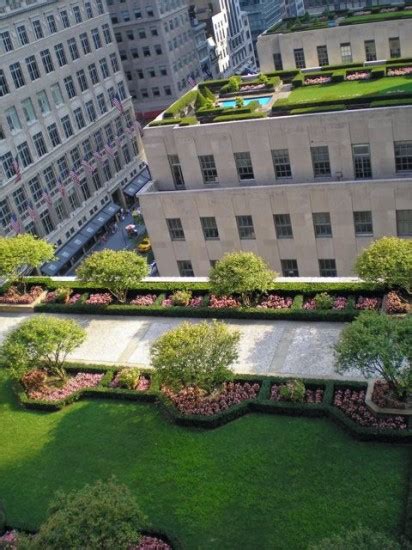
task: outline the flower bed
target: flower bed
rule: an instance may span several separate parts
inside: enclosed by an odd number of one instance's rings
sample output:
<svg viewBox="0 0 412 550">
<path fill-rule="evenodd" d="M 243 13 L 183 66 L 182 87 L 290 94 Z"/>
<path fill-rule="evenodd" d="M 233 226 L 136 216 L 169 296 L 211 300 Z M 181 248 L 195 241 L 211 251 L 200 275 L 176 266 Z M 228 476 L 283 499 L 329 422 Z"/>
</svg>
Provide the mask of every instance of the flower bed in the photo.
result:
<svg viewBox="0 0 412 550">
<path fill-rule="evenodd" d="M 407 66 L 409 67 L 403 67 L 391 68 L 387 70 L 387 76 L 403 76 L 412 74 L 412 66 Z"/>
<path fill-rule="evenodd" d="M 392 291 L 387 294 L 385 301 L 385 311 L 390 314 L 400 314 L 408 312 L 408 305 L 404 300 L 403 302 L 396 292 Z"/>
<path fill-rule="evenodd" d="M 14 530 L 10 530 L 12 531 L 7 531 L 2 535 L 0 537 L 0 548 L 3 549 L 9 550 L 13 550 L 17 549 L 17 539 L 18 533 Z"/>
<path fill-rule="evenodd" d="M 356 304 L 356 309 L 361 310 L 378 310 L 381 306 L 382 302 L 380 298 L 372 297 L 366 297 L 360 296 L 357 301 Z"/>
<path fill-rule="evenodd" d="M 104 306 L 108 305 L 112 303 L 113 299 L 112 295 L 109 293 L 97 293 L 95 294 L 91 294 L 89 297 L 85 302 L 87 304 L 96 305 L 100 305 Z"/>
<path fill-rule="evenodd" d="M 133 305 L 142 306 L 149 306 L 154 304 L 157 298 L 157 296 L 153 294 L 148 294 L 146 295 L 139 295 L 134 298 L 130 303 Z"/>
<path fill-rule="evenodd" d="M 289 297 L 284 297 L 270 294 L 270 295 L 264 298 L 257 307 L 259 308 L 282 309 L 289 309 L 292 305 L 293 299 Z"/>
<path fill-rule="evenodd" d="M 266 85 L 262 83 L 263 84 L 253 84 L 241 85 L 240 90 L 240 91 L 245 92 L 250 92 L 259 91 L 266 88 L 267 87 Z"/>
<path fill-rule="evenodd" d="M 318 404 L 322 403 L 324 394 L 324 390 L 319 387 L 315 389 L 305 388 L 304 400 L 303 401 L 304 403 L 313 404 Z M 284 384 L 273 384 L 271 388 L 270 400 L 278 402 L 283 401 L 289 401 L 281 395 L 281 389 Z"/>
<path fill-rule="evenodd" d="M 304 85 L 318 85 L 327 84 L 331 82 L 332 81 L 331 77 L 323 76 L 320 76 L 316 77 L 306 77 L 304 80 Z"/>
<path fill-rule="evenodd" d="M 191 298 L 190 298 L 189 302 L 184 306 L 183 307 L 197 308 L 202 306 L 203 301 L 203 297 L 199 296 Z M 173 297 L 169 296 L 162 301 L 162 306 L 165 307 L 171 307 L 175 305 L 173 302 Z"/>
<path fill-rule="evenodd" d="M 140 540 L 139 544 L 136 546 L 132 546 L 129 550 L 172 550 L 172 547 L 166 542 L 158 537 L 143 535 Z"/>
<path fill-rule="evenodd" d="M 340 296 L 332 297 L 331 305 L 330 309 L 337 311 L 345 310 L 348 306 L 348 298 Z M 308 298 L 303 305 L 303 309 L 309 310 L 326 309 L 317 306 L 315 298 Z"/>
<path fill-rule="evenodd" d="M 370 427 L 379 429 L 402 430 L 407 430 L 407 419 L 403 416 L 378 416 L 370 411 L 365 402 L 366 393 L 365 389 L 357 390 L 348 388 L 344 389 L 339 389 L 334 392 L 333 405 L 343 411 L 343 413 L 356 423 L 363 427 Z"/>
<path fill-rule="evenodd" d="M 368 71 L 357 71 L 346 75 L 346 80 L 351 81 L 363 80 L 367 80 L 371 78 L 370 77 L 371 73 Z"/>
<path fill-rule="evenodd" d="M 64 386 L 60 388 L 52 387 L 45 385 L 38 389 L 27 391 L 27 394 L 30 399 L 39 400 L 58 401 L 66 398 L 81 390 L 98 386 L 102 380 L 104 375 L 100 373 L 96 374 L 80 372 L 68 379 Z"/>
<path fill-rule="evenodd" d="M 260 389 L 260 383 L 227 382 L 223 384 L 222 389 L 218 392 L 209 395 L 205 392 L 195 387 L 190 387 L 183 389 L 176 393 L 166 387 L 163 390 L 164 395 L 170 399 L 178 411 L 186 415 L 195 415 L 210 416 L 221 412 L 246 400 L 252 399 L 256 399 Z"/>
<path fill-rule="evenodd" d="M 220 297 L 218 297 L 212 294 L 210 297 L 209 306 L 211 308 L 220 309 L 224 308 L 228 308 L 241 307 L 241 303 L 239 300 L 229 296 L 229 297 L 224 296 Z"/>
<path fill-rule="evenodd" d="M 11 286 L 4 294 L 0 295 L 0 304 L 26 305 L 31 304 L 45 291 L 41 286 L 33 286 L 28 292 L 24 293 L 19 292 L 16 286 Z"/>
<path fill-rule="evenodd" d="M 372 395 L 372 401 L 377 405 L 382 408 L 404 409 L 406 407 L 406 403 L 398 400 L 392 393 L 389 386 L 385 381 L 381 380 L 377 380 L 374 384 Z"/>
</svg>

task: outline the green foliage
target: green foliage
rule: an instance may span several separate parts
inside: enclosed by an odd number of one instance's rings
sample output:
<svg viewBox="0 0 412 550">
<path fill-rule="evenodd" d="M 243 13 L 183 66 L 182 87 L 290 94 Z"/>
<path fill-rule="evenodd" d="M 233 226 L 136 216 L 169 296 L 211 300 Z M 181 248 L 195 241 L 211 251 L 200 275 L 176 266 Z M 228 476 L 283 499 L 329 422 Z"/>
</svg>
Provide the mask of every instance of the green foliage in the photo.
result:
<svg viewBox="0 0 412 550">
<path fill-rule="evenodd" d="M 19 378 L 30 369 L 46 367 L 51 373 L 63 378 L 65 377 L 65 372 L 63 367 L 66 356 L 86 340 L 86 332 L 76 321 L 41 315 L 27 319 L 7 335 L 0 349 L 0 358 L 11 371 L 14 378 Z"/>
<path fill-rule="evenodd" d="M 386 380 L 400 398 L 404 398 L 408 392 L 412 392 L 412 315 L 401 320 L 377 313 L 368 311 L 360 314 L 358 318 L 343 330 L 339 341 L 335 348 L 337 363 L 336 371 L 342 374 L 356 368 L 364 377 L 380 377 Z"/>
<path fill-rule="evenodd" d="M 314 299 L 316 306 L 317 309 L 324 310 L 328 310 L 332 309 L 333 305 L 333 299 L 328 293 L 324 292 L 315 295 Z"/>
<path fill-rule="evenodd" d="M 164 126 L 168 126 L 175 125 L 180 123 L 182 119 L 180 118 L 172 118 L 170 119 L 156 120 L 149 123 L 150 128 L 151 127 Z"/>
<path fill-rule="evenodd" d="M 280 396 L 284 399 L 288 401 L 297 402 L 303 402 L 305 397 L 305 386 L 302 380 L 296 379 L 291 379 L 284 384 L 280 386 Z"/>
<path fill-rule="evenodd" d="M 402 99 L 397 99 L 389 100 L 391 99 L 385 100 L 380 100 L 374 101 L 370 103 L 370 107 L 387 107 L 405 105 L 411 105 L 412 103 L 412 98 L 406 98 Z"/>
<path fill-rule="evenodd" d="M 197 94 L 194 106 L 195 106 L 196 111 L 197 110 L 201 108 L 206 106 L 206 99 L 202 94 L 200 91 Z"/>
<path fill-rule="evenodd" d="M 120 387 L 128 389 L 134 389 L 139 382 L 140 372 L 139 368 L 132 368 L 129 367 L 122 369 L 119 373 L 117 378 L 119 386 Z"/>
<path fill-rule="evenodd" d="M 182 291 L 178 291 L 174 292 L 171 299 L 174 306 L 187 306 L 189 303 L 192 297 L 192 293 L 189 291 L 180 290 Z"/>
<path fill-rule="evenodd" d="M 239 114 L 221 115 L 218 116 L 213 119 L 213 122 L 222 122 L 237 121 L 251 119 L 265 118 L 266 117 L 266 113 L 260 112 L 257 112 L 253 113 L 243 113 Z"/>
<path fill-rule="evenodd" d="M 378 68 L 373 68 L 371 71 L 371 78 L 376 79 L 381 78 L 385 76 L 385 69 L 380 67 L 376 67 Z"/>
<path fill-rule="evenodd" d="M 227 84 L 224 85 L 221 89 L 221 93 L 234 93 L 238 91 L 239 91 L 240 87 L 241 77 L 237 76 L 231 76 L 228 80 Z"/>
<path fill-rule="evenodd" d="M 412 241 L 398 238 L 399 237 L 384 237 L 375 241 L 360 254 L 357 259 L 354 268 L 356 274 L 366 281 L 383 284 L 390 288 L 401 287 L 410 292 L 412 285 Z"/>
<path fill-rule="evenodd" d="M 309 107 L 293 109 L 290 112 L 291 115 L 307 114 L 323 112 L 327 112 L 340 111 L 346 110 L 346 106 L 342 104 L 338 105 L 318 106 L 313 107 Z"/>
<path fill-rule="evenodd" d="M 270 85 L 269 84 L 269 80 L 268 76 L 264 74 L 260 74 L 258 78 L 258 81 L 266 86 Z"/>
<path fill-rule="evenodd" d="M 198 94 L 198 90 L 191 90 L 185 94 L 175 102 L 164 112 L 163 116 L 165 119 L 170 118 L 175 118 L 179 117 L 183 113 L 185 116 L 185 110 L 196 101 L 196 98 Z"/>
<path fill-rule="evenodd" d="M 193 117 L 185 117 L 180 120 L 180 126 L 187 126 L 194 125 L 198 123 L 198 121 L 196 117 L 192 116 Z"/>
<path fill-rule="evenodd" d="M 277 274 L 269 269 L 265 261 L 260 257 L 251 252 L 232 252 L 224 255 L 211 270 L 209 276 L 210 287 L 212 292 L 220 296 L 236 294 L 241 295 L 245 304 L 249 304 L 253 293 L 259 292 L 266 292 L 271 286 Z"/>
<path fill-rule="evenodd" d="M 61 287 L 55 290 L 56 294 L 55 302 L 58 303 L 65 303 L 69 300 L 72 290 L 71 288 L 65 287 Z"/>
<path fill-rule="evenodd" d="M 203 96 L 208 100 L 212 102 L 212 104 L 214 104 L 216 100 L 215 94 L 211 91 L 209 87 L 205 86 L 204 86 L 202 90 Z"/>
<path fill-rule="evenodd" d="M 344 73 L 343 75 L 341 71 L 334 71 L 332 74 L 331 78 L 333 83 L 343 82 L 344 80 Z"/>
<path fill-rule="evenodd" d="M 304 80 L 303 76 L 300 74 L 299 74 L 293 78 L 292 83 L 292 88 L 296 88 L 301 87 L 303 86 Z"/>
<path fill-rule="evenodd" d="M 127 290 L 134 284 L 140 281 L 144 277 L 148 275 L 149 268 L 146 259 L 131 251 L 124 251 L 104 250 L 99 252 L 95 252 L 84 260 L 76 272 L 78 278 L 82 281 L 93 282 L 109 290 L 119 302 L 124 303 L 127 298 Z"/>
<path fill-rule="evenodd" d="M 366 528 L 360 526 L 355 529 L 338 534 L 322 540 L 318 544 L 310 545 L 308 550 L 381 550 L 407 550 L 407 546 L 403 546 L 393 539 L 388 538 L 385 534 Z"/>
<path fill-rule="evenodd" d="M 238 108 L 242 108 L 244 105 L 244 101 L 243 97 L 236 97 L 235 100 L 237 109 Z"/>
<path fill-rule="evenodd" d="M 159 383 L 175 390 L 188 386 L 196 386 L 207 391 L 210 391 L 231 377 L 230 365 L 239 358 L 237 348 L 241 333 L 232 330 L 223 323 L 215 321 L 211 323 L 205 321 L 198 324 L 185 322 L 158 338 L 151 347 L 151 362 L 159 376 Z"/>
<path fill-rule="evenodd" d="M 57 493 L 49 508 L 49 517 L 42 525 L 38 533 L 31 541 L 31 550 L 46 550 L 79 549 L 92 550 L 96 549 L 109 550 L 113 549 L 126 550 L 138 545 L 140 538 L 140 530 L 144 525 L 146 520 L 129 488 L 120 484 L 113 478 L 105 482 L 99 481 L 67 494 L 61 492 Z"/>
</svg>

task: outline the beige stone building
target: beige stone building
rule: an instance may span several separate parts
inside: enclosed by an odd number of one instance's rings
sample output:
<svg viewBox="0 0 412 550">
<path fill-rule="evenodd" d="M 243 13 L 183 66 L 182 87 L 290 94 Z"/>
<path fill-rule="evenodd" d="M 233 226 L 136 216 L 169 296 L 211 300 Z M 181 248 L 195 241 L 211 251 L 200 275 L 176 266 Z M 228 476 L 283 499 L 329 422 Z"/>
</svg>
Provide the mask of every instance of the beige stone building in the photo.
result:
<svg viewBox="0 0 412 550">
<path fill-rule="evenodd" d="M 365 109 L 335 113 L 323 113 L 197 125 L 185 127 L 174 126 L 148 127 L 145 131 L 144 143 L 154 182 L 152 191 L 141 197 L 142 209 L 156 258 L 160 275 L 207 275 L 210 266 L 226 252 L 233 250 L 251 250 L 264 257 L 275 270 L 286 276 L 351 276 L 354 259 L 359 251 L 373 240 L 385 235 L 398 235 L 405 238 L 412 238 L 412 107 L 394 107 L 382 109 Z"/>
</svg>

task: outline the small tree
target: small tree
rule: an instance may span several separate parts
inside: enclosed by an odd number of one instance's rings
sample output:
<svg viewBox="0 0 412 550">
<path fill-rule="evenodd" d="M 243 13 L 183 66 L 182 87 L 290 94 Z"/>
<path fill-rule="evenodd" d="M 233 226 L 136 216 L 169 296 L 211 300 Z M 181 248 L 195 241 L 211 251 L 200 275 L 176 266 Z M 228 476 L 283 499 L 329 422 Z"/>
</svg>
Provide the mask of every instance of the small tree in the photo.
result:
<svg viewBox="0 0 412 550">
<path fill-rule="evenodd" d="M 146 260 L 134 252 L 128 251 L 103 250 L 99 252 L 94 253 L 85 259 L 76 272 L 79 279 L 83 281 L 96 283 L 98 285 L 108 289 L 118 301 L 122 303 L 126 302 L 128 289 L 139 281 L 144 277 L 148 275 L 149 268 Z"/>
<path fill-rule="evenodd" d="M 354 269 L 358 276 L 367 281 L 384 284 L 390 288 L 399 287 L 404 289 L 410 292 L 412 285 L 412 241 L 393 237 L 384 237 L 374 242 L 361 253 L 358 257 L 355 264 Z"/>
<path fill-rule="evenodd" d="M 6 337 L 4 342 L 0 349 L 0 355 L 6 366 L 10 368 L 14 377 L 19 379 L 29 370 L 36 368 L 46 368 L 53 374 L 63 379 L 66 377 L 64 363 L 67 355 L 79 346 L 86 338 L 86 332 L 78 323 L 73 320 L 40 315 L 26 320 L 10 333 Z"/>
<path fill-rule="evenodd" d="M 116 482 L 113 478 L 106 482 L 99 481 L 93 484 L 67 494 L 57 493 L 49 509 L 49 517 L 41 526 L 38 534 L 32 538 L 28 547 L 34 550 L 51 550 L 74 549 L 130 550 L 130 548 L 137 548 L 141 537 L 140 531 L 145 524 L 146 520 L 129 488 Z"/>
<path fill-rule="evenodd" d="M 382 377 L 401 400 L 412 390 L 412 315 L 401 320 L 374 312 L 362 312 L 358 318 L 343 330 L 340 340 L 335 347 L 337 366 L 336 370 L 341 374 L 353 369 L 359 370 L 364 377 Z"/>
<path fill-rule="evenodd" d="M 24 283 L 24 292 L 26 288 L 21 272 L 26 267 L 34 269 L 39 267 L 44 263 L 53 259 L 54 255 L 54 249 L 53 245 L 30 234 L 23 234 L 13 237 L 0 237 L 0 276 L 12 280 L 17 280 Z"/>
<path fill-rule="evenodd" d="M 236 97 L 235 99 L 236 103 L 236 107 L 238 108 L 242 108 L 244 105 L 244 101 L 243 97 Z"/>
<path fill-rule="evenodd" d="M 235 252 L 224 255 L 211 270 L 209 275 L 211 291 L 220 296 L 224 295 L 237 294 L 241 295 L 244 303 L 249 306 L 251 300 L 251 295 L 256 292 L 264 292 L 269 289 L 278 273 L 271 271 L 266 263 L 263 259 L 251 252 Z"/>
<path fill-rule="evenodd" d="M 158 373 L 160 383 L 174 390 L 187 386 L 196 386 L 202 389 L 209 391 L 231 377 L 230 365 L 239 357 L 237 348 L 240 337 L 239 332 L 230 330 L 224 323 L 215 321 L 211 323 L 205 321 L 198 324 L 193 324 L 185 322 L 158 338 L 151 347 L 151 363 Z"/>
</svg>

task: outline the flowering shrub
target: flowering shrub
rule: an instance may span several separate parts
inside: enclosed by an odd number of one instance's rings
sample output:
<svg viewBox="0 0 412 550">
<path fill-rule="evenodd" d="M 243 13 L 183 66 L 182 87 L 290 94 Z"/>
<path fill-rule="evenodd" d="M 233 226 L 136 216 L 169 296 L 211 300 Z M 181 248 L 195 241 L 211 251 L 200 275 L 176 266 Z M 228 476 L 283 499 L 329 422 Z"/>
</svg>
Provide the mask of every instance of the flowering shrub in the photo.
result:
<svg viewBox="0 0 412 550">
<path fill-rule="evenodd" d="M 311 299 L 306 300 L 304 304 L 303 305 L 303 309 L 308 310 L 315 310 L 316 308 L 316 304 L 314 299 L 313 298 Z"/>
<path fill-rule="evenodd" d="M 220 391 L 208 394 L 203 390 L 196 387 L 186 387 L 176 393 L 167 388 L 163 388 L 163 392 L 172 402 L 181 413 L 188 415 L 201 415 L 208 416 L 216 414 L 225 410 L 231 406 L 241 403 L 243 401 L 256 398 L 260 388 L 259 383 L 253 383 L 227 382 L 222 385 Z"/>
<path fill-rule="evenodd" d="M 82 295 L 79 293 L 75 293 L 69 298 L 68 303 L 69 304 L 75 304 L 81 299 Z"/>
<path fill-rule="evenodd" d="M 46 383 L 47 375 L 45 371 L 41 369 L 33 369 L 22 375 L 21 382 L 24 387 L 26 391 L 37 391 L 41 389 L 44 385 Z"/>
<path fill-rule="evenodd" d="M 365 80 L 370 79 L 370 72 L 368 71 L 358 71 L 347 75 L 346 78 L 346 80 L 352 81 L 361 80 Z"/>
<path fill-rule="evenodd" d="M 381 304 L 381 300 L 379 298 L 371 297 L 364 297 L 360 296 L 357 301 L 356 305 L 356 309 L 363 310 L 378 310 Z"/>
<path fill-rule="evenodd" d="M 39 286 L 33 286 L 28 292 L 24 293 L 19 292 L 16 286 L 12 286 L 2 295 L 0 295 L 0 303 L 5 304 L 10 304 L 25 305 L 33 303 L 43 292 L 43 288 Z"/>
<path fill-rule="evenodd" d="M 358 391 L 350 389 L 338 389 L 334 395 L 334 405 L 344 412 L 344 414 L 363 427 L 369 427 L 381 429 L 390 429 L 403 430 L 407 428 L 407 421 L 405 416 L 378 416 L 371 412 L 365 403 L 365 398 L 366 394 L 365 390 Z"/>
<path fill-rule="evenodd" d="M 348 304 L 348 299 L 345 297 L 336 297 L 333 302 L 333 304 L 332 308 L 335 310 L 345 310 Z"/>
<path fill-rule="evenodd" d="M 100 305 L 104 306 L 108 305 L 112 303 L 113 299 L 110 293 L 97 293 L 95 294 L 91 294 L 89 298 L 87 299 L 85 303 L 87 304 L 96 305 Z"/>
<path fill-rule="evenodd" d="M 13 550 L 17 549 L 17 539 L 18 535 L 16 531 L 14 530 L 10 530 L 12 531 L 7 531 L 2 535 L 0 537 L 0 548 L 6 550 Z"/>
<path fill-rule="evenodd" d="M 257 307 L 259 308 L 282 309 L 286 309 L 290 308 L 293 302 L 292 298 L 288 297 L 283 297 L 276 295 L 270 295 L 263 299 Z"/>
<path fill-rule="evenodd" d="M 111 387 L 116 388 L 124 388 L 139 391 L 145 391 L 149 389 L 151 384 L 150 377 L 140 374 L 139 369 L 135 368 L 124 368 L 117 373 L 110 385 Z"/>
<path fill-rule="evenodd" d="M 323 399 L 324 389 L 318 388 L 315 390 L 309 389 L 304 387 L 304 394 L 301 400 L 305 403 L 315 403 L 317 404 L 322 403 Z M 274 384 L 271 389 L 271 393 L 270 400 L 277 401 L 289 401 L 282 391 L 282 389 L 286 384 Z"/>
<path fill-rule="evenodd" d="M 229 297 L 225 296 L 218 297 L 214 295 L 211 295 L 210 298 L 209 307 L 218 309 L 236 307 L 240 307 L 241 305 L 240 301 L 232 297 L 228 296 Z"/>
<path fill-rule="evenodd" d="M 192 293 L 189 291 L 175 291 L 172 295 L 171 297 L 172 305 L 177 306 L 188 306 L 192 297 Z"/>
<path fill-rule="evenodd" d="M 140 538 L 139 544 L 136 546 L 132 546 L 129 550 L 171 550 L 171 546 L 164 541 L 156 537 L 150 536 L 145 536 L 145 535 Z"/>
<path fill-rule="evenodd" d="M 130 303 L 133 305 L 142 306 L 149 306 L 153 305 L 158 296 L 154 295 L 146 294 L 148 295 L 139 295 L 134 298 Z"/>
<path fill-rule="evenodd" d="M 73 377 L 69 378 L 62 388 L 58 388 L 45 386 L 38 390 L 28 391 L 27 394 L 32 399 L 54 401 L 58 401 L 65 398 L 82 389 L 94 387 L 98 386 L 103 378 L 103 374 L 79 373 Z"/>
<path fill-rule="evenodd" d="M 201 307 L 203 302 L 203 298 L 201 297 L 202 296 L 192 297 L 188 305 L 190 307 L 194 308 Z"/>
<path fill-rule="evenodd" d="M 315 295 L 314 300 L 316 307 L 316 309 L 321 310 L 327 310 L 332 309 L 333 305 L 333 297 L 328 294 L 329 293 L 323 292 Z"/>
<path fill-rule="evenodd" d="M 46 297 L 46 302 L 49 303 L 68 303 L 72 290 L 69 288 L 64 287 L 54 290 L 56 291 L 48 292 L 48 293 Z"/>
<path fill-rule="evenodd" d="M 313 85 L 326 84 L 331 82 L 331 77 L 323 76 L 320 76 L 316 77 L 309 77 L 305 78 L 304 83 L 306 85 Z"/>
<path fill-rule="evenodd" d="M 382 380 L 377 380 L 374 384 L 372 395 L 372 400 L 377 406 L 384 408 L 398 408 L 400 409 L 405 408 L 406 402 L 401 402 L 395 397 L 391 391 L 388 383 Z"/>
<path fill-rule="evenodd" d="M 402 313 L 406 313 L 408 309 L 407 303 L 403 302 L 397 293 L 392 291 L 387 294 L 386 298 L 385 309 L 387 313 L 393 314 Z"/>
<path fill-rule="evenodd" d="M 392 68 L 388 69 L 387 74 L 387 76 L 403 76 L 407 75 L 412 74 L 412 66 L 407 66 L 409 67 L 404 67 Z"/>
</svg>

